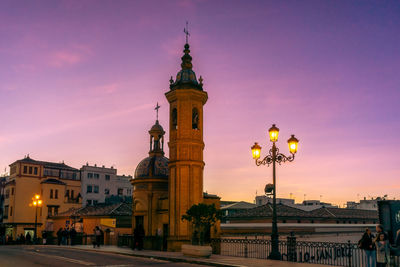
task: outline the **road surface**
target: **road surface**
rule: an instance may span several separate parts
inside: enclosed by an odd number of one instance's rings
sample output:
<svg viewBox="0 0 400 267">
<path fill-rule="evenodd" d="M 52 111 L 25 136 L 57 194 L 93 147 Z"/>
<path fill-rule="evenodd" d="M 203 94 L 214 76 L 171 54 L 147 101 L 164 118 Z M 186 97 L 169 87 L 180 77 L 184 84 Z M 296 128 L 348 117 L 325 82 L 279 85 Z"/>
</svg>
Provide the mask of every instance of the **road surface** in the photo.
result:
<svg viewBox="0 0 400 267">
<path fill-rule="evenodd" d="M 62 247 L 31 246 L 19 245 L 13 246 L 0 246 L 0 267 L 17 267 L 22 266 L 26 267 L 35 266 L 69 267 L 74 266 L 104 266 L 113 267 L 144 266 L 167 267 L 173 266 L 184 267 L 190 267 L 203 266 L 188 263 L 170 262 L 162 260 L 143 258 L 107 253 L 83 251 L 83 250 L 66 249 Z"/>
</svg>

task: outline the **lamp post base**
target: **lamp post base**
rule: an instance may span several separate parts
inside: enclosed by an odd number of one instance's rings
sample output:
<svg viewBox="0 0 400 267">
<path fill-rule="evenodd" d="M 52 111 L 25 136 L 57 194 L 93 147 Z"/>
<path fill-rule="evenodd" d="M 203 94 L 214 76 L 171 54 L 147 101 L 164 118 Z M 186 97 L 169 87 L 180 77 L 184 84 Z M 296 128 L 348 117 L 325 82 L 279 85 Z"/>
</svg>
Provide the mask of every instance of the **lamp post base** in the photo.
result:
<svg viewBox="0 0 400 267">
<path fill-rule="evenodd" d="M 281 255 L 279 251 L 271 251 L 271 252 L 267 258 L 273 260 L 281 260 Z"/>
</svg>

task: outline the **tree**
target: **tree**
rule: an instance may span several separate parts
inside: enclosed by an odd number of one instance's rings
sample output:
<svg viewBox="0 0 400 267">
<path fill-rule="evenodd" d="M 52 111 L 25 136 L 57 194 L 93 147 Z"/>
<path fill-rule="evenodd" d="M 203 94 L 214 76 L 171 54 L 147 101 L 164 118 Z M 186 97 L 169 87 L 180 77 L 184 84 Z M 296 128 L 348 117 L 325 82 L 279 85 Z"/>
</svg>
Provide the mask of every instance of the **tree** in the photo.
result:
<svg viewBox="0 0 400 267">
<path fill-rule="evenodd" d="M 214 204 L 209 205 L 204 203 L 200 203 L 196 205 L 194 205 L 189 209 L 188 209 L 185 215 L 182 215 L 182 220 L 186 220 L 192 224 L 193 228 L 192 240 L 192 244 L 203 245 L 205 240 L 205 233 L 210 230 L 210 229 L 222 216 L 222 211 L 217 209 Z"/>
</svg>

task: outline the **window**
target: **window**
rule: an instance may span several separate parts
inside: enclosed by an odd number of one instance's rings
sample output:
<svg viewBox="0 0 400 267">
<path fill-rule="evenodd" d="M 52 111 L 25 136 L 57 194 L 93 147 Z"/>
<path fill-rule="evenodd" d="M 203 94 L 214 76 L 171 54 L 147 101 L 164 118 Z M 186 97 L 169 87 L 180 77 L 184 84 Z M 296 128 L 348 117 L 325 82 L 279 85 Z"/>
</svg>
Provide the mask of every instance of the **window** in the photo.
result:
<svg viewBox="0 0 400 267">
<path fill-rule="evenodd" d="M 11 190 L 11 195 L 14 195 L 14 187 L 12 187 Z"/>
<path fill-rule="evenodd" d="M 50 189 L 50 199 L 53 199 L 53 189 Z"/>
<path fill-rule="evenodd" d="M 32 174 L 33 172 L 33 167 L 29 167 L 29 174 Z"/>
<path fill-rule="evenodd" d="M 92 186 L 91 185 L 87 185 L 87 193 L 92 193 Z"/>
<path fill-rule="evenodd" d="M 94 193 L 99 193 L 99 186 L 95 185 L 94 188 Z"/>
<path fill-rule="evenodd" d="M 94 177 L 95 179 L 99 179 L 100 175 L 98 173 L 94 173 Z"/>
<path fill-rule="evenodd" d="M 8 189 L 6 190 L 5 199 L 8 199 L 10 194 L 10 189 Z"/>
<path fill-rule="evenodd" d="M 10 216 L 14 215 L 13 214 L 13 207 L 11 205 L 10 210 Z"/>
<path fill-rule="evenodd" d="M 172 111 L 171 118 L 172 125 L 172 129 L 176 129 L 178 128 L 177 123 L 177 110 L 175 107 Z"/>
<path fill-rule="evenodd" d="M 28 167 L 26 166 L 24 166 L 23 172 L 25 175 L 28 171 Z"/>
<path fill-rule="evenodd" d="M 110 180 L 110 175 L 105 175 L 105 180 Z"/>
<path fill-rule="evenodd" d="M 87 200 L 87 205 L 92 205 L 92 200 Z"/>
<path fill-rule="evenodd" d="M 55 199 L 58 199 L 58 189 L 55 189 Z"/>
<path fill-rule="evenodd" d="M 48 208 L 48 216 L 54 216 L 58 215 L 58 212 L 59 206 L 56 206 L 51 205 L 47 206 Z"/>
<path fill-rule="evenodd" d="M 106 188 L 105 190 L 105 194 L 108 195 L 109 195 L 109 189 Z"/>
<path fill-rule="evenodd" d="M 16 167 L 14 164 L 14 166 L 10 168 L 10 175 L 12 175 L 16 173 Z"/>
<path fill-rule="evenodd" d="M 34 174 L 37 175 L 38 173 L 38 168 L 36 167 L 34 167 Z"/>
<path fill-rule="evenodd" d="M 71 199 L 75 198 L 74 197 L 74 190 L 71 190 Z"/>
<path fill-rule="evenodd" d="M 87 178 L 93 178 L 93 173 L 88 173 L 87 176 Z"/>
<path fill-rule="evenodd" d="M 98 200 L 93 200 L 93 205 L 94 205 L 98 204 Z"/>
<path fill-rule="evenodd" d="M 4 213 L 3 218 L 6 218 L 4 219 L 8 218 L 9 208 L 9 206 L 7 205 L 5 206 L 4 207 Z"/>
<path fill-rule="evenodd" d="M 200 128 L 198 128 L 199 124 L 198 126 L 199 122 L 199 116 L 197 108 L 193 108 L 192 113 L 192 129 L 196 129 L 196 130 Z"/>
<path fill-rule="evenodd" d="M 66 190 L 66 192 L 65 197 L 69 198 L 69 194 L 70 196 L 69 191 L 70 190 Z"/>
<path fill-rule="evenodd" d="M 123 188 L 118 188 L 118 194 L 119 196 L 123 195 Z"/>
</svg>

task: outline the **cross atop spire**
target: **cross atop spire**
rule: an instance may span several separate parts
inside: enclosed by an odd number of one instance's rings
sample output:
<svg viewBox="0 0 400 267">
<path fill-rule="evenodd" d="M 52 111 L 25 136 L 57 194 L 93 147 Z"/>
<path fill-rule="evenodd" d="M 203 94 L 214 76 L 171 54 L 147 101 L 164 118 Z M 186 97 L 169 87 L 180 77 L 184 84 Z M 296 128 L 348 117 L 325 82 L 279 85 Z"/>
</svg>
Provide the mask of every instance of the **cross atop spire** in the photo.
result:
<svg viewBox="0 0 400 267">
<path fill-rule="evenodd" d="M 188 28 L 188 21 L 186 21 L 186 27 L 184 28 L 184 32 L 186 35 L 186 44 L 188 44 L 188 36 L 190 36 L 190 34 Z"/>
<path fill-rule="evenodd" d="M 156 119 L 158 122 L 158 112 L 160 107 L 157 101 L 157 104 L 155 108 L 156 112 Z"/>
</svg>

